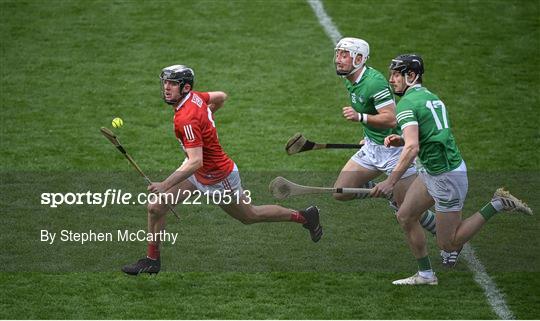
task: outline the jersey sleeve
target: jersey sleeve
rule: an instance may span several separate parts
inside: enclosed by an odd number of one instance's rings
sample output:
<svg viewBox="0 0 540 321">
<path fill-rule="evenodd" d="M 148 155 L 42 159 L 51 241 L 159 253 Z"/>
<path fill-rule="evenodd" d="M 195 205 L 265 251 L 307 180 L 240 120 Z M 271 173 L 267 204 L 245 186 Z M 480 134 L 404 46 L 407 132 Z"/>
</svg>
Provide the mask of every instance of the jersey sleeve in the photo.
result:
<svg viewBox="0 0 540 321">
<path fill-rule="evenodd" d="M 405 128 L 411 125 L 418 125 L 418 120 L 415 112 L 410 102 L 403 99 L 399 103 L 397 107 L 397 114 L 396 116 L 398 125 L 401 131 Z"/>
<path fill-rule="evenodd" d="M 192 119 L 189 123 L 184 123 L 179 126 L 179 130 L 180 132 L 183 145 L 185 148 L 189 148 L 202 147 L 203 145 L 203 141 L 201 127 L 200 123 L 196 119 Z"/>
<path fill-rule="evenodd" d="M 370 97 L 373 101 L 374 106 L 377 110 L 384 107 L 391 105 L 394 101 L 393 95 L 389 86 L 387 82 L 382 80 L 377 79 L 377 81 L 374 81 L 372 88 L 370 88 L 371 95 Z"/>
<path fill-rule="evenodd" d="M 210 96 L 208 92 L 197 92 L 197 95 L 202 98 L 205 103 L 208 104 L 209 102 Z"/>
</svg>

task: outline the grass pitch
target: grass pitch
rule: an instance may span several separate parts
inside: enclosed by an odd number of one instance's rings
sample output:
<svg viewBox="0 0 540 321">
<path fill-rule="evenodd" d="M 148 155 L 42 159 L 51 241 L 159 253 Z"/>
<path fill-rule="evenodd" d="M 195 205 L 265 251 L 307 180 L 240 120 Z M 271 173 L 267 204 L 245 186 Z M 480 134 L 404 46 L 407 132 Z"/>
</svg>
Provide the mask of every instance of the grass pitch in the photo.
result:
<svg viewBox="0 0 540 321">
<path fill-rule="evenodd" d="M 181 222 L 170 216 L 168 229 L 180 233 L 178 244 L 163 246 L 164 272 L 157 277 L 125 278 L 118 267 L 144 254 L 145 243 L 59 243 L 48 245 L 39 241 L 40 229 L 105 230 L 144 228 L 146 219 L 142 206 L 66 206 L 53 209 L 40 204 L 41 192 L 102 192 L 109 187 L 134 192 L 144 192 L 144 183 L 97 130 L 119 116 L 126 124 L 117 131 L 125 147 L 152 179 L 164 179 L 183 159 L 171 128 L 172 111 L 160 100 L 158 74 L 163 66 L 184 62 L 196 70 L 196 90 L 226 90 L 230 98 L 216 116 L 221 143 L 240 168 L 245 187 L 253 190 L 255 203 L 274 203 L 265 187 L 274 176 L 281 175 L 304 184 L 330 184 L 353 151 L 315 151 L 287 157 L 283 145 L 292 134 L 300 131 L 314 141 L 356 143 L 361 139 L 360 127 L 341 118 L 341 107 L 348 104 L 346 92 L 331 63 L 333 48 L 306 1 L 163 2 L 57 1 L 2 1 L 0 5 L 1 65 L 1 202 L 2 208 L 0 317 L 29 319 L 102 318 L 345 319 L 447 319 L 486 319 L 497 318 L 463 261 L 452 272 L 439 265 L 434 240 L 430 239 L 430 254 L 441 285 L 427 288 L 394 288 L 389 281 L 415 273 L 415 264 L 387 205 L 378 200 L 338 203 L 326 197 L 300 197 L 279 203 L 298 208 L 314 203 L 322 209 L 325 234 L 318 244 L 311 243 L 306 231 L 291 223 L 243 226 L 212 206 L 180 206 Z M 370 65 L 384 72 L 391 58 L 400 53 L 414 51 L 423 55 L 426 65 L 425 85 L 439 95 L 448 107 L 456 138 L 470 172 L 470 190 L 465 210 L 467 216 L 485 203 L 498 186 L 504 185 L 538 211 L 540 204 L 536 191 L 540 188 L 537 115 L 540 63 L 539 4 L 525 1 L 497 1 L 464 3 L 385 1 L 369 4 L 339 1 L 323 3 L 342 34 L 362 37 L 372 44 Z M 539 217 L 501 215 L 490 222 L 471 244 L 504 295 L 512 312 L 520 319 L 539 318 Z"/>
</svg>

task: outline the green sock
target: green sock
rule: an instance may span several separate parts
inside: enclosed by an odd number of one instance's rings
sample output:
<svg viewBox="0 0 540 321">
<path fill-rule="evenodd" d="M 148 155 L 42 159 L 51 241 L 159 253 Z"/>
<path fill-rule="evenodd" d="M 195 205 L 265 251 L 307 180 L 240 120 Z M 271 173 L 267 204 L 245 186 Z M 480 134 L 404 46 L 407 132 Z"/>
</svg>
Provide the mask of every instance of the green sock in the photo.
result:
<svg viewBox="0 0 540 321">
<path fill-rule="evenodd" d="M 421 217 L 420 219 L 420 223 L 422 227 L 431 233 L 435 235 L 436 233 L 436 220 L 435 215 L 431 210 L 427 210 Z"/>
<path fill-rule="evenodd" d="M 425 256 L 425 257 L 418 259 L 417 260 L 419 271 L 425 271 L 432 270 L 432 267 L 430 261 L 429 256 Z"/>
<path fill-rule="evenodd" d="M 479 210 L 479 212 L 484 218 L 487 221 L 497 213 L 499 212 L 493 207 L 493 206 L 490 201 L 490 203 L 487 203 L 483 208 Z"/>
</svg>

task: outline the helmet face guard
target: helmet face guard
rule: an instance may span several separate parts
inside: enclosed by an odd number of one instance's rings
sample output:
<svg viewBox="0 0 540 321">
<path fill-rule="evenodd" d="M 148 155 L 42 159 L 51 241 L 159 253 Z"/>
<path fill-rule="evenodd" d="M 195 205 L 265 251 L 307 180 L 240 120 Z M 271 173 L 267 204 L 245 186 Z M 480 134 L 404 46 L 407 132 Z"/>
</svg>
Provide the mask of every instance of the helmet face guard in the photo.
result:
<svg viewBox="0 0 540 321">
<path fill-rule="evenodd" d="M 404 54 L 398 56 L 392 60 L 389 69 L 392 71 L 396 71 L 400 73 L 405 78 L 405 82 L 406 86 L 403 91 L 399 92 L 394 92 L 397 96 L 402 96 L 410 86 L 414 85 L 423 76 L 424 70 L 423 59 L 419 55 L 415 54 Z M 415 78 L 409 81 L 408 77 L 410 72 L 414 72 Z"/>
<path fill-rule="evenodd" d="M 338 71 L 336 68 L 336 72 L 339 76 L 346 77 L 351 75 L 361 68 L 363 67 L 369 56 L 369 44 L 365 41 L 361 39 L 348 37 L 343 38 L 339 41 L 334 49 L 334 66 L 337 62 L 337 55 L 339 50 L 347 51 L 352 59 L 352 67 L 350 71 Z M 355 62 L 358 55 L 362 55 L 362 60 L 358 64 Z"/>
<path fill-rule="evenodd" d="M 187 93 L 184 94 L 182 93 L 185 85 L 189 83 L 191 87 L 193 87 L 194 81 L 194 73 L 192 69 L 186 66 L 182 65 L 174 65 L 167 67 L 163 68 L 160 75 L 161 85 L 161 89 L 162 97 L 167 104 L 172 105 L 178 103 Z M 174 82 L 179 84 L 179 99 L 173 100 L 167 100 L 164 87 L 166 81 Z"/>
</svg>

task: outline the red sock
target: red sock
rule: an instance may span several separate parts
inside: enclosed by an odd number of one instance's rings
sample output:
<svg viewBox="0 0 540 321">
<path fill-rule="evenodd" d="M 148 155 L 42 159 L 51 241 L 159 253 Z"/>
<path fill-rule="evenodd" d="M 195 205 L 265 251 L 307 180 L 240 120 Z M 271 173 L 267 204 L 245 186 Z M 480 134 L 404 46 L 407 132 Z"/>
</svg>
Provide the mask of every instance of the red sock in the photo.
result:
<svg viewBox="0 0 540 321">
<path fill-rule="evenodd" d="M 303 224 L 307 223 L 306 219 L 305 219 L 299 211 L 293 211 L 291 215 L 290 220 L 295 222 Z"/>
<path fill-rule="evenodd" d="M 147 257 L 153 260 L 156 260 L 160 258 L 160 253 L 158 245 L 154 243 L 148 243 L 147 252 Z"/>
</svg>

